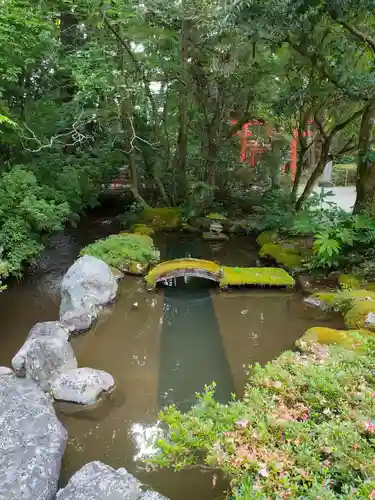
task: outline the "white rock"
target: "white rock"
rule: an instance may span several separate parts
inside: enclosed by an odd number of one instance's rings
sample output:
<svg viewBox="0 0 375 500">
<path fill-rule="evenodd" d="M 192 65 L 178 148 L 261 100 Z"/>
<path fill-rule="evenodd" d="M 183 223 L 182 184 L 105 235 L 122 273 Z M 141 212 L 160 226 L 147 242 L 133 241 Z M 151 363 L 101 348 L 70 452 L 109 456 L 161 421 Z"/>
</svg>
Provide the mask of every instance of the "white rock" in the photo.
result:
<svg viewBox="0 0 375 500">
<path fill-rule="evenodd" d="M 113 389 L 115 385 L 113 377 L 105 371 L 88 368 L 77 368 L 63 373 L 56 378 L 51 384 L 52 394 L 55 399 L 60 400 L 77 403 L 85 405 L 94 404 L 98 399 L 102 392 L 107 392 Z"/>
<path fill-rule="evenodd" d="M 62 298 L 60 308 L 60 321 L 72 331 L 82 331 L 83 325 L 90 326 L 92 320 L 96 318 L 99 310 L 115 299 L 118 288 L 118 284 L 109 266 L 101 260 L 91 256 L 85 255 L 77 260 L 69 269 L 65 275 L 62 282 L 61 292 Z M 76 324 L 74 320 L 76 314 Z"/>
</svg>

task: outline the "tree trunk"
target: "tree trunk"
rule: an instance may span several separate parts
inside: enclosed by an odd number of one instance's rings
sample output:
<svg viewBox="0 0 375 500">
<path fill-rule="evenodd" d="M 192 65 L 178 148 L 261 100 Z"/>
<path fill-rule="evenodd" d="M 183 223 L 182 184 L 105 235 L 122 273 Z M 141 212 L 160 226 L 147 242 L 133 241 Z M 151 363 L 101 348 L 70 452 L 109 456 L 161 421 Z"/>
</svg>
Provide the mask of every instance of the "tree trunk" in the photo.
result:
<svg viewBox="0 0 375 500">
<path fill-rule="evenodd" d="M 183 19 L 181 22 L 180 49 L 180 53 L 181 75 L 183 83 L 180 83 L 179 101 L 179 124 L 176 150 L 174 162 L 175 177 L 175 186 L 176 200 L 183 200 L 186 194 L 187 184 L 187 177 L 186 173 L 187 161 L 188 137 L 188 90 L 187 86 L 188 64 L 188 41 L 189 21 Z"/>
<path fill-rule="evenodd" d="M 318 164 L 315 168 L 312 174 L 308 180 L 304 189 L 295 206 L 296 210 L 299 211 L 312 192 L 314 187 L 316 183 L 323 173 L 327 162 L 332 141 L 333 136 L 328 136 L 322 145 L 322 148 Z"/>
<path fill-rule="evenodd" d="M 295 200 L 297 199 L 297 195 L 302 175 L 305 159 L 305 155 L 307 151 L 307 147 L 300 146 L 297 159 L 296 172 L 292 190 L 292 199 Z"/>
<path fill-rule="evenodd" d="M 60 37 L 61 47 L 60 56 L 62 59 L 73 52 L 78 47 L 78 26 L 79 22 L 75 13 L 70 10 L 70 6 L 66 6 L 65 2 L 61 2 L 60 17 Z M 66 67 L 57 71 L 57 78 L 60 84 L 60 95 L 63 102 L 70 102 L 74 97 L 76 90 L 75 82 L 71 70 Z"/>
<path fill-rule="evenodd" d="M 359 213 L 367 208 L 371 209 L 374 205 L 375 187 L 375 162 L 366 157 L 370 150 L 374 131 L 375 103 L 371 103 L 365 110 L 362 116 L 361 124 L 359 133 L 358 144 L 357 175 L 356 187 L 357 193 L 354 209 L 354 213 Z"/>
</svg>

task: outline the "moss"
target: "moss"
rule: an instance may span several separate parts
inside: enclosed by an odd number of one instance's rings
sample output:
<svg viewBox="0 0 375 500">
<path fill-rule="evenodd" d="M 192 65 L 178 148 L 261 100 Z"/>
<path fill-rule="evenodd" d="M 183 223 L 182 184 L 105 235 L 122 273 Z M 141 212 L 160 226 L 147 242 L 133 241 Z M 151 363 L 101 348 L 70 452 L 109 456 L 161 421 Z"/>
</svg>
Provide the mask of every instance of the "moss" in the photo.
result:
<svg viewBox="0 0 375 500">
<path fill-rule="evenodd" d="M 300 346 L 304 342 L 317 342 L 324 345 L 330 345 L 334 344 L 351 349 L 356 349 L 360 346 L 359 335 L 364 331 L 352 330 L 347 331 L 345 330 L 338 330 L 330 328 L 322 327 L 313 327 L 306 331 L 302 338 L 297 341 L 295 345 Z"/>
<path fill-rule="evenodd" d="M 279 236 L 277 232 L 273 231 L 264 231 L 258 236 L 256 240 L 257 244 L 261 247 L 269 243 L 275 243 L 279 240 Z"/>
<path fill-rule="evenodd" d="M 375 331 L 375 322 L 369 322 L 369 317 L 370 313 L 375 314 L 375 300 L 365 300 L 362 298 L 354 299 L 351 306 L 344 316 L 346 327 L 353 329 L 367 329 L 371 331 Z"/>
<path fill-rule="evenodd" d="M 155 287 L 157 280 L 162 276 L 168 274 L 173 271 L 176 271 L 185 269 L 200 270 L 217 275 L 217 279 L 219 282 L 220 270 L 220 265 L 214 262 L 200 259 L 187 258 L 185 259 L 176 259 L 168 261 L 163 262 L 159 264 L 149 271 L 146 277 L 146 282 L 149 287 Z"/>
<path fill-rule="evenodd" d="M 139 263 L 147 268 L 151 264 L 159 261 L 159 252 L 155 249 L 152 238 L 146 235 L 126 233 L 122 233 L 117 235 L 112 235 L 107 238 L 99 240 L 89 245 L 80 251 L 80 255 L 91 255 L 102 260 L 112 267 L 119 269 L 121 271 L 127 272 L 133 263 Z"/>
<path fill-rule="evenodd" d="M 355 275 L 351 274 L 341 273 L 338 279 L 339 283 L 341 289 L 346 290 L 357 290 L 361 288 L 361 283 L 360 281 Z"/>
<path fill-rule="evenodd" d="M 230 267 L 222 267 L 222 276 L 220 279 L 220 287 L 249 285 L 270 286 L 292 287 L 296 284 L 294 280 L 285 270 L 277 268 L 252 268 Z"/>
<path fill-rule="evenodd" d="M 138 234 L 150 236 L 154 235 L 155 232 L 154 229 L 144 224 L 137 224 L 133 226 L 132 231 L 133 233 Z"/>
<path fill-rule="evenodd" d="M 204 217 L 213 220 L 227 220 L 227 219 L 224 215 L 217 213 L 210 213 Z"/>
<path fill-rule="evenodd" d="M 270 257 L 274 259 L 277 263 L 291 269 L 298 268 L 302 266 L 302 257 L 295 248 L 284 243 L 267 243 L 260 248 L 259 255 L 262 257 Z"/>
<path fill-rule="evenodd" d="M 131 261 L 124 266 L 124 271 L 129 274 L 139 276 L 139 275 L 143 275 L 147 271 L 148 265 L 146 264 L 134 261 Z"/>
<path fill-rule="evenodd" d="M 145 209 L 141 216 L 141 221 L 148 225 L 156 230 L 171 230 L 178 229 L 180 225 L 180 212 L 178 208 L 171 207 L 153 208 L 150 207 Z"/>
<path fill-rule="evenodd" d="M 311 297 L 320 301 L 322 305 L 325 305 L 327 309 L 334 309 L 337 303 L 338 294 L 334 292 L 318 292 L 313 294 L 312 293 Z"/>
</svg>

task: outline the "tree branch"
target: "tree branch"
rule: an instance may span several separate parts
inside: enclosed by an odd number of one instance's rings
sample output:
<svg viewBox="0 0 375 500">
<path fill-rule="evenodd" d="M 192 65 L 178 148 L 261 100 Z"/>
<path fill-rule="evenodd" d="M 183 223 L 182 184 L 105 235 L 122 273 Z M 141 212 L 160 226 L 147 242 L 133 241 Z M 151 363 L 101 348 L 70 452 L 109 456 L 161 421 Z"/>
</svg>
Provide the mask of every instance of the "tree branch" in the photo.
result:
<svg viewBox="0 0 375 500">
<path fill-rule="evenodd" d="M 126 151 L 127 154 L 129 154 L 135 149 L 139 151 L 139 149 L 135 144 L 136 140 L 140 141 L 154 149 L 157 144 L 154 144 L 154 145 L 142 138 L 137 135 L 135 129 L 133 121 L 131 117 L 128 117 L 129 122 L 131 127 L 133 136 L 132 137 L 130 141 L 130 150 Z"/>
<path fill-rule="evenodd" d="M 37 153 L 46 148 L 51 148 L 56 141 L 61 138 L 64 137 L 72 136 L 73 143 L 71 145 L 81 144 L 89 140 L 93 139 L 93 136 L 89 134 L 86 135 L 79 131 L 79 128 L 91 122 L 91 119 L 84 122 L 77 121 L 72 124 L 72 130 L 53 136 L 49 139 L 47 143 L 43 144 L 41 140 L 37 138 L 35 132 L 29 127 L 24 122 L 23 126 L 31 133 L 31 137 L 20 136 L 22 146 L 23 146 L 26 151 L 34 153 Z M 23 139 L 25 141 L 32 141 L 36 142 L 39 146 L 38 148 L 34 149 L 27 148 L 23 143 Z"/>
<path fill-rule="evenodd" d="M 130 48 L 127 41 L 121 36 L 108 20 L 104 12 L 103 17 L 104 23 L 113 34 L 125 50 L 131 59 L 137 71 L 140 75 L 144 85 L 146 93 L 151 105 L 153 112 L 155 121 L 157 116 L 157 108 L 155 100 L 151 92 L 150 87 L 149 81 L 146 76 L 141 64 L 136 58 Z"/>
<path fill-rule="evenodd" d="M 332 137 L 338 132 L 342 130 L 351 122 L 363 114 L 366 108 L 367 107 L 364 107 L 354 113 L 343 122 L 342 122 L 338 124 L 334 127 L 333 128 L 330 134 L 331 138 Z"/>
<path fill-rule="evenodd" d="M 330 12 L 330 17 L 343 27 L 355 37 L 359 40 L 366 43 L 371 50 L 375 53 L 375 39 L 371 38 L 368 34 L 363 33 L 358 29 L 346 21 L 338 18 L 334 13 Z"/>
</svg>

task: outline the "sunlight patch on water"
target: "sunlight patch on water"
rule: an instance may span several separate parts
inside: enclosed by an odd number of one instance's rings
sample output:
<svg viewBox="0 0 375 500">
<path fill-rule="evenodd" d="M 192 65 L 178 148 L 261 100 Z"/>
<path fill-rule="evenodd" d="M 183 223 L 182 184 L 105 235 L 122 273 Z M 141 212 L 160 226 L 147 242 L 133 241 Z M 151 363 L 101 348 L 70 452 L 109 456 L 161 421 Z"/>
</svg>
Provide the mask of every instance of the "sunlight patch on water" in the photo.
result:
<svg viewBox="0 0 375 500">
<path fill-rule="evenodd" d="M 158 421 L 153 425 L 148 425 L 137 423 L 132 424 L 130 432 L 133 440 L 135 444 L 137 451 L 133 458 L 134 461 L 143 460 L 150 457 L 154 456 L 157 452 L 156 442 L 163 437 L 163 431 L 160 426 L 160 421 Z"/>
</svg>

